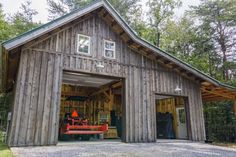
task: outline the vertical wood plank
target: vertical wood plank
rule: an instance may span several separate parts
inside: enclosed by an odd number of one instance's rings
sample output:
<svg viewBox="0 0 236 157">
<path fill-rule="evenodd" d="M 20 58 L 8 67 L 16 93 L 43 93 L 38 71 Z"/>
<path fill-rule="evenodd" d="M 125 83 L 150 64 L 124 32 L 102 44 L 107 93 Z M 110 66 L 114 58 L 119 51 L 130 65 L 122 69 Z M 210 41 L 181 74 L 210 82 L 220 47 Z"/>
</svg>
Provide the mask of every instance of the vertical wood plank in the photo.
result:
<svg viewBox="0 0 236 157">
<path fill-rule="evenodd" d="M 197 85 L 195 84 L 194 85 L 195 102 L 195 105 L 197 109 L 196 110 L 196 120 L 197 124 L 196 122 L 197 128 L 197 134 L 198 138 L 197 136 L 197 141 L 200 141 L 202 135 L 201 120 L 200 108 L 201 106 L 199 99 L 200 97 L 198 94 L 198 90 L 195 89 L 197 89 Z"/>
<path fill-rule="evenodd" d="M 131 113 L 130 111 L 131 117 L 131 123 L 130 121 L 132 135 L 131 137 L 131 141 L 134 142 L 135 142 L 136 131 L 135 128 L 136 123 L 135 114 L 136 114 L 135 111 L 135 104 L 136 106 L 134 94 L 136 91 L 134 89 L 134 80 L 135 82 L 134 78 L 135 80 L 134 75 L 134 67 L 132 66 L 130 66 L 130 85 L 131 89 L 130 87 L 131 95 L 130 94 L 131 98 L 130 96 L 131 104 L 130 102 L 131 109 Z"/>
<path fill-rule="evenodd" d="M 41 140 L 41 144 L 43 145 L 47 145 L 48 143 L 48 130 L 50 117 L 51 95 L 52 88 L 53 74 L 53 67 L 54 61 L 53 54 L 49 54 L 47 60 L 48 63 L 46 75 L 45 93 L 45 95 L 43 108 L 42 123 L 42 131 L 41 136 L 42 134 Z"/>
<path fill-rule="evenodd" d="M 146 108 L 147 112 L 146 113 L 147 119 L 146 123 L 147 121 L 147 141 L 150 142 L 151 138 L 151 120 L 150 115 L 151 117 L 150 113 L 151 115 L 150 108 L 150 90 L 149 86 L 150 88 L 149 83 L 150 83 L 149 72 L 151 71 L 147 70 L 146 71 L 146 78 L 147 76 L 146 81 L 147 79 L 146 84 L 146 90 L 145 94 L 147 95 L 146 98 L 147 96 L 146 103 L 147 107 Z"/>
<path fill-rule="evenodd" d="M 51 98 L 50 108 L 49 110 L 50 112 L 49 117 L 48 134 L 47 143 L 49 144 L 53 144 L 54 142 L 54 136 L 55 123 L 54 125 L 55 119 L 56 109 L 55 109 L 57 104 L 55 104 L 57 98 L 56 97 L 56 91 L 57 93 L 56 88 L 58 91 L 56 84 L 57 86 L 57 82 L 59 79 L 57 75 L 57 72 L 59 68 L 55 67 L 58 66 L 57 55 L 56 53 L 54 56 L 53 54 L 54 62 L 52 66 L 52 75 L 53 79 L 52 83 Z"/>
<path fill-rule="evenodd" d="M 126 101 L 125 106 L 126 110 L 125 108 L 126 113 L 125 118 L 126 116 L 126 131 L 125 129 L 126 133 L 126 142 L 129 142 L 130 140 L 130 127 L 129 123 L 130 119 L 129 114 L 130 116 L 129 104 L 130 106 L 129 101 L 129 89 L 130 91 L 129 86 L 129 78 L 126 74 L 125 82 L 125 92 L 126 90 L 125 95 L 125 103 Z M 125 73 L 127 73 L 128 70 L 127 69 L 123 69 L 125 70 Z"/>
<path fill-rule="evenodd" d="M 133 94 L 134 108 L 134 132 L 135 136 L 134 138 L 134 142 L 138 142 L 139 141 L 138 137 L 139 139 L 138 135 L 139 137 L 139 122 L 138 118 L 139 114 L 138 110 L 139 106 L 139 98 L 138 94 L 139 96 L 138 85 L 139 87 L 138 82 L 138 74 L 137 69 L 138 68 L 134 67 L 133 72 L 134 77 L 133 80 L 133 88 L 134 96 Z"/>
<path fill-rule="evenodd" d="M 15 146 L 17 145 L 18 135 L 16 131 L 20 130 L 19 129 L 19 125 L 21 113 L 22 105 L 23 93 L 23 89 L 25 81 L 25 77 L 27 61 L 27 54 L 24 53 L 26 52 L 21 52 L 20 58 L 20 62 L 19 64 L 20 66 L 18 70 L 18 74 L 17 79 L 15 92 L 13 108 L 12 119 L 9 136 L 8 139 L 8 144 L 11 146 Z"/>
<path fill-rule="evenodd" d="M 46 77 L 47 73 L 48 61 L 47 62 L 48 54 L 46 53 L 42 53 L 41 56 L 42 57 L 41 64 L 39 88 L 37 107 L 37 111 L 36 126 L 35 138 L 34 141 L 35 145 L 42 145 L 41 139 L 44 138 L 42 134 L 42 125 L 43 109 L 44 105 L 45 91 Z"/>
<path fill-rule="evenodd" d="M 128 67 L 128 86 L 129 84 L 128 89 L 129 93 L 128 94 L 128 105 L 129 111 L 128 109 L 129 113 L 129 128 L 128 126 L 129 132 L 129 141 L 132 142 L 133 142 L 132 139 L 133 141 L 132 137 L 133 139 L 132 125 L 133 121 L 132 120 L 132 113 L 133 115 L 132 110 L 132 104 L 133 106 L 132 101 L 132 96 L 131 98 L 132 92 L 132 83 L 131 78 L 132 80 L 131 75 L 131 67 Z"/>
<path fill-rule="evenodd" d="M 146 85 L 147 81 L 146 76 L 146 64 L 144 56 L 142 56 L 142 65 L 143 69 L 142 74 L 142 92 L 143 98 L 142 96 L 143 116 L 142 118 L 143 122 L 143 141 L 147 141 L 147 133 L 148 135 L 147 130 L 148 132 L 147 127 L 147 97 L 145 93 L 146 93 Z"/>
<path fill-rule="evenodd" d="M 22 113 L 23 111 L 22 112 L 23 108 L 22 110 L 23 106 L 23 103 L 25 91 L 25 84 L 27 83 L 25 83 L 27 79 L 26 78 L 26 74 L 28 63 L 30 59 L 28 59 L 29 57 L 27 51 L 23 51 L 25 52 L 22 52 L 22 56 L 21 57 L 25 59 L 26 59 L 24 63 L 22 63 L 23 65 L 22 80 L 21 78 L 20 85 L 21 83 L 20 91 L 17 92 L 20 92 L 18 104 L 15 104 L 19 107 L 18 109 L 16 125 L 15 132 L 14 140 L 14 144 L 19 145 L 19 139 L 20 133 L 19 135 L 21 124 L 20 126 Z"/>
<path fill-rule="evenodd" d="M 23 101 L 22 112 L 20 120 L 20 127 L 19 131 L 18 144 L 21 145 L 25 145 L 27 136 L 26 132 L 27 132 L 28 121 L 29 117 L 29 112 L 31 97 L 32 82 L 34 66 L 34 59 L 35 55 L 28 51 L 27 53 L 29 58 L 27 65 L 27 70 L 25 84 L 24 88 Z"/>
<path fill-rule="evenodd" d="M 58 55 L 59 63 L 59 70 L 58 77 L 59 79 L 57 83 L 58 90 L 57 90 L 56 107 L 56 114 L 55 121 L 53 121 L 55 124 L 54 136 L 55 144 L 58 142 L 58 138 L 59 122 L 60 109 L 61 99 L 61 93 L 62 81 L 63 73 L 62 75 L 63 69 L 62 70 L 63 64 L 63 57 L 61 54 L 59 57 Z"/>
<path fill-rule="evenodd" d="M 34 145 L 34 135 L 36 127 L 35 126 L 36 123 L 37 107 L 39 84 L 39 79 L 40 71 L 41 61 L 40 54 L 36 52 L 32 52 L 35 56 L 34 60 L 32 60 L 32 62 L 35 61 L 35 63 L 33 73 L 32 90 L 31 95 L 30 108 L 28 122 L 27 133 L 26 144 L 30 145 Z"/>
</svg>

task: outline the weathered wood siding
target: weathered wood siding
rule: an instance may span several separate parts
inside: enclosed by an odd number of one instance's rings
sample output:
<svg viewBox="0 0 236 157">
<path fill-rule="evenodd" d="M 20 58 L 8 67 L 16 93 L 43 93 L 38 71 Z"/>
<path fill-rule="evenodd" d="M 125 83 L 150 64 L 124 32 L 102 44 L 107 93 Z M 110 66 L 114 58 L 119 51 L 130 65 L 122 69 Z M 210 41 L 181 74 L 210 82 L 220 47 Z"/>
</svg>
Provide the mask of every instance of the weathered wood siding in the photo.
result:
<svg viewBox="0 0 236 157">
<path fill-rule="evenodd" d="M 57 143 L 58 128 L 59 118 L 60 92 L 61 76 L 62 74 L 61 55 L 55 54 L 50 54 L 43 52 L 38 52 L 29 50 L 25 50 L 21 52 L 20 66 L 19 67 L 15 93 L 13 112 L 12 121 L 8 141 L 9 146 L 41 145 L 48 145 Z"/>
<path fill-rule="evenodd" d="M 205 140 L 204 121 L 202 109 L 202 102 L 200 90 L 200 85 L 192 81 L 181 76 L 172 70 L 165 68 L 155 61 L 148 58 L 130 49 L 124 41 L 115 33 L 112 30 L 103 20 L 96 15 L 90 17 L 68 27 L 63 28 L 49 37 L 28 47 L 22 52 L 19 71 L 16 86 L 16 92 L 13 116 L 9 141 L 11 145 L 44 145 L 57 143 L 58 125 L 58 118 L 60 102 L 60 86 L 62 74 L 62 69 L 83 72 L 113 76 L 121 77 L 125 78 L 125 110 L 126 117 L 124 142 L 152 142 L 156 140 L 156 124 L 155 93 L 163 93 L 183 95 L 189 97 L 190 122 L 192 135 L 189 139 L 196 140 Z M 91 55 L 87 56 L 76 53 L 76 42 L 78 33 L 91 36 Z M 103 39 L 111 40 L 116 42 L 116 60 L 111 60 L 103 58 Z M 175 93 L 174 90 L 177 84 L 183 89 L 180 93 Z M 105 68 L 103 69 L 97 69 L 96 64 L 101 61 Z"/>
</svg>

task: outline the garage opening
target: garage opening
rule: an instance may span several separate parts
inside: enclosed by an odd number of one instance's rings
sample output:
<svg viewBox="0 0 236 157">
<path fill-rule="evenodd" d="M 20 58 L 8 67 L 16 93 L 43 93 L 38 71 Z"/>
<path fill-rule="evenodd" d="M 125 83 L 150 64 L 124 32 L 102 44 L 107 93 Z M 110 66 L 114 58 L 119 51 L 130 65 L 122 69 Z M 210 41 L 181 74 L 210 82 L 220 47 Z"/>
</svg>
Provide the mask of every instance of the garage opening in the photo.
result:
<svg viewBox="0 0 236 157">
<path fill-rule="evenodd" d="M 59 140 L 67 141 L 72 140 L 90 140 L 113 139 L 122 139 L 122 115 L 124 115 L 122 111 L 123 83 L 123 79 L 121 78 L 107 77 L 98 75 L 94 75 L 83 73 L 79 73 L 64 71 L 63 76 L 61 94 L 60 118 L 59 131 Z"/>
<path fill-rule="evenodd" d="M 156 95 L 156 122 L 157 138 L 160 139 L 188 139 L 188 120 L 187 107 L 186 109 L 187 103 L 187 98 L 183 97 L 166 95 Z"/>
</svg>

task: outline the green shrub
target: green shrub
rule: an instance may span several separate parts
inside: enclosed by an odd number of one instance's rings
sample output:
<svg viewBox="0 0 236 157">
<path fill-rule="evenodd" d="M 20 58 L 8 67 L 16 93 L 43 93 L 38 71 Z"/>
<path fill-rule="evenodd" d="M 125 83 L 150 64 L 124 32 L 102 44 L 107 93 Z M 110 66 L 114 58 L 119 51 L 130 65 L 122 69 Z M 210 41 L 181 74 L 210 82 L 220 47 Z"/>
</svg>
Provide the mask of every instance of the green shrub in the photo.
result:
<svg viewBox="0 0 236 157">
<path fill-rule="evenodd" d="M 232 142 L 236 141 L 236 118 L 233 111 L 233 102 L 229 101 L 223 101 L 225 102 L 209 103 L 204 105 L 204 113 L 205 119 L 206 133 L 207 139 L 210 140 L 224 142 Z"/>
<path fill-rule="evenodd" d="M 0 96 L 0 142 L 5 142 L 5 133 L 7 129 L 7 116 L 9 111 L 10 111 L 12 100 L 12 94 L 10 93 L 1 93 Z"/>
</svg>

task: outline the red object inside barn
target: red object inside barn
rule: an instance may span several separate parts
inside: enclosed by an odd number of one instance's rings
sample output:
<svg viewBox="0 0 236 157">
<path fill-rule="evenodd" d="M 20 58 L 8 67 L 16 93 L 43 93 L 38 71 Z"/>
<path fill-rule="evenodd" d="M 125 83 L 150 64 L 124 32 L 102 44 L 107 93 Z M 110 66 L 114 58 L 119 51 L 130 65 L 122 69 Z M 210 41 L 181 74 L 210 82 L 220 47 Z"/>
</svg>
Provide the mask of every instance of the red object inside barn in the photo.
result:
<svg viewBox="0 0 236 157">
<path fill-rule="evenodd" d="M 87 119 L 83 119 L 78 116 L 79 117 L 73 116 L 79 114 L 74 110 L 71 117 L 67 116 L 65 117 L 64 122 L 60 128 L 60 133 L 61 135 L 65 134 L 70 135 L 86 135 L 97 134 L 101 134 L 107 131 L 108 131 L 108 124 L 98 125 L 88 125 L 88 121 Z"/>
</svg>

